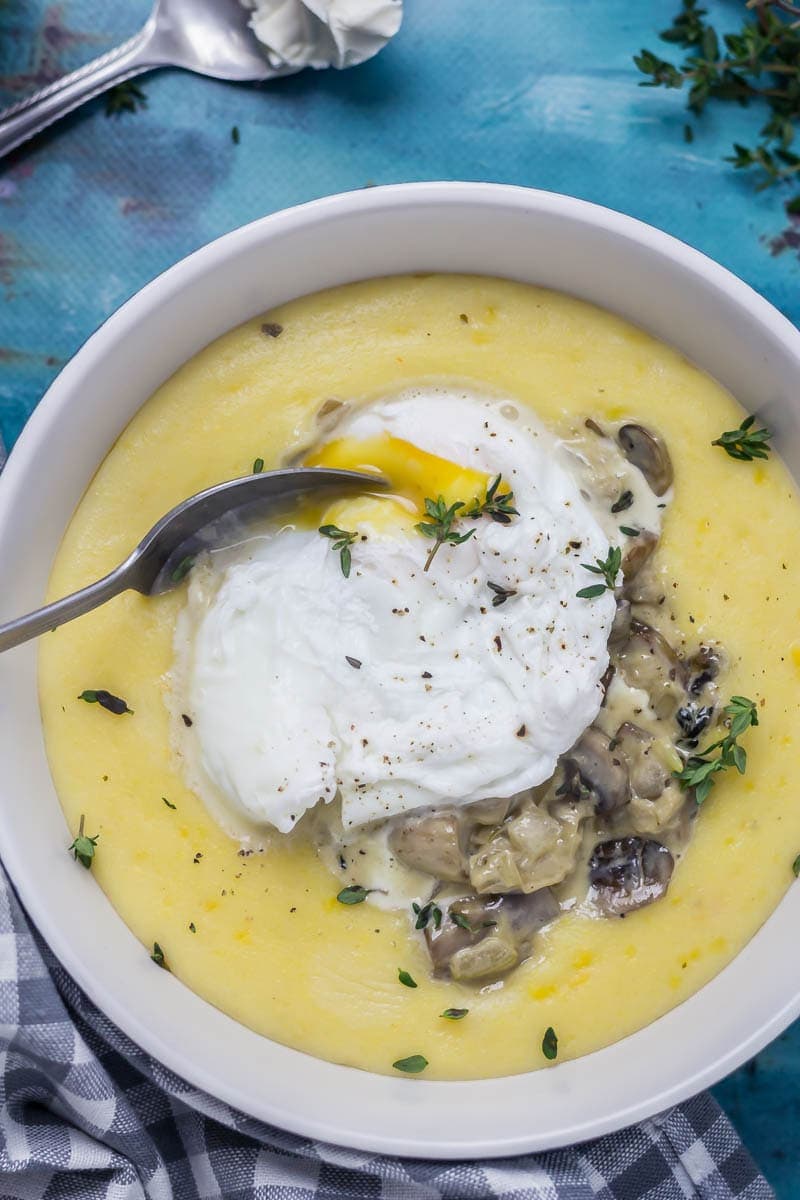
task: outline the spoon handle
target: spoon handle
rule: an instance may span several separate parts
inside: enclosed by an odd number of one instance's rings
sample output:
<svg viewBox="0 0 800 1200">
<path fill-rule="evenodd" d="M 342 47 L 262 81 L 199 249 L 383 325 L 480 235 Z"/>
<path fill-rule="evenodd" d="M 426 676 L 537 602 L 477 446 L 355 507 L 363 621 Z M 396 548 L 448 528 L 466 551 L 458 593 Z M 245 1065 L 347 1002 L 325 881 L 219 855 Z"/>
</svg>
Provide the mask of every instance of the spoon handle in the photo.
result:
<svg viewBox="0 0 800 1200">
<path fill-rule="evenodd" d="M 28 641 L 96 608 L 131 586 L 133 581 L 130 572 L 131 560 L 127 561 L 98 581 L 72 594 L 21 617 L 0 625 L 0 653 Z"/>
<path fill-rule="evenodd" d="M 75 71 L 59 79 L 0 112 L 0 158 L 86 101 L 100 94 L 112 86 L 163 63 L 147 52 L 156 30 L 155 16 L 151 16 L 143 28 L 128 41 Z"/>
</svg>

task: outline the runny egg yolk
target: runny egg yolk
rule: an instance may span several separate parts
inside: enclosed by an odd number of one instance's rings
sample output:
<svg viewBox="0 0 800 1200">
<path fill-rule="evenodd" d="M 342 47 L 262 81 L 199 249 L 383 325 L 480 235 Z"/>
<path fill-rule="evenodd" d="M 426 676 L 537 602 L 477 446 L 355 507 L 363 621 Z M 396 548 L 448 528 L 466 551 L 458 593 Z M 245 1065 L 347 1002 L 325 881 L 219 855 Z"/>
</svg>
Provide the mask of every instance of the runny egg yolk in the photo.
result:
<svg viewBox="0 0 800 1200">
<path fill-rule="evenodd" d="M 307 457 L 303 465 L 352 470 L 384 476 L 390 481 L 391 488 L 388 492 L 339 498 L 312 517 L 321 524 L 332 523 L 343 529 L 360 528 L 367 525 L 380 530 L 412 528 L 425 514 L 425 500 L 443 498 L 447 506 L 459 502 L 465 503 L 484 497 L 492 478 L 483 472 L 456 463 L 423 450 L 410 442 L 387 433 L 383 433 L 364 439 L 343 437 L 328 443 Z"/>
</svg>

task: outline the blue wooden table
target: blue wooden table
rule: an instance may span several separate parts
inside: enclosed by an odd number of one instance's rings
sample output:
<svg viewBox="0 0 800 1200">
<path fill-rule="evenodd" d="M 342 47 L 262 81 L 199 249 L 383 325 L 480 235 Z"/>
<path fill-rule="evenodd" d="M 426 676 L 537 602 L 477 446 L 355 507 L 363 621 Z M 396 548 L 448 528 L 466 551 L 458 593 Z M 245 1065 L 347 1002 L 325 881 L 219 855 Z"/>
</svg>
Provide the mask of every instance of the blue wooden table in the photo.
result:
<svg viewBox="0 0 800 1200">
<path fill-rule="evenodd" d="M 16 154 L 0 171 L 0 429 L 9 446 L 56 372 L 106 316 L 154 275 L 206 241 L 265 213 L 322 195 L 372 184 L 425 179 L 495 180 L 562 191 L 613 207 L 660 226 L 713 256 L 753 285 L 796 322 L 800 317 L 800 256 L 783 235 L 791 223 L 775 191 L 760 193 L 722 161 L 734 137 L 743 140 L 764 121 L 758 112 L 709 113 L 694 124 L 695 139 L 687 143 L 681 95 L 638 88 L 630 56 L 642 46 L 658 49 L 655 32 L 669 24 L 679 0 L 604 0 L 406 0 L 405 27 L 378 59 L 349 73 L 308 73 L 260 88 L 236 87 L 167 70 L 144 80 L 148 109 L 110 119 L 97 101 Z M 145 17 L 149 0 L 0 0 L 0 101 L 9 102 L 131 35 Z M 800 1103 L 800 1026 L 796 1027 L 715 1090 L 782 1200 L 800 1197 L 800 1149 L 796 1136 Z M 742 0 L 706 4 L 728 28 L 740 18 Z"/>
</svg>

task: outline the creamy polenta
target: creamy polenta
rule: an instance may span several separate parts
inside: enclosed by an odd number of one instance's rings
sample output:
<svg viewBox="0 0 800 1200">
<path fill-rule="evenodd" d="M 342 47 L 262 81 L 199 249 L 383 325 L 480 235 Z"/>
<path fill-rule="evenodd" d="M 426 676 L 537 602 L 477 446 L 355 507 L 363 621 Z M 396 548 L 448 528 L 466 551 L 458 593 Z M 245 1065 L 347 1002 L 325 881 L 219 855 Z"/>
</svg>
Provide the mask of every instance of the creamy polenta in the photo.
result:
<svg viewBox="0 0 800 1200">
<path fill-rule="evenodd" d="M 667 894 L 621 919 L 569 904 L 535 936 L 531 952 L 509 975 L 486 986 L 432 975 L 424 942 L 406 910 L 336 900 L 341 885 L 311 839 L 264 829 L 256 846 L 213 817 L 186 769 L 195 718 L 181 709 L 175 676 L 175 634 L 192 580 L 156 599 L 127 593 L 41 641 L 39 692 L 51 769 L 70 829 L 97 836 L 92 873 L 149 954 L 156 943 L 177 980 L 255 1031 L 313 1055 L 381 1073 L 417 1054 L 426 1060 L 425 1079 L 488 1077 L 536 1069 L 552 1058 L 555 1031 L 558 1061 L 587 1053 L 633 1032 L 685 999 L 719 971 L 758 929 L 792 881 L 792 862 L 800 849 L 800 807 L 794 797 L 795 735 L 800 697 L 800 512 L 795 487 L 781 460 L 737 462 L 712 441 L 741 422 L 743 413 L 723 389 L 671 349 L 610 314 L 565 296 L 501 280 L 433 275 L 368 281 L 292 302 L 225 335 L 189 361 L 145 403 L 98 470 L 66 532 L 50 581 L 51 598 L 77 589 L 112 569 L 166 510 L 203 487 L 249 472 L 258 458 L 267 470 L 307 457 L 336 464 L 337 449 L 319 451 L 319 411 L 343 400 L 355 410 L 389 393 L 446 383 L 513 400 L 566 443 L 587 444 L 586 418 L 600 430 L 633 421 L 657 430 L 671 450 L 675 484 L 661 510 L 654 625 L 687 657 L 706 643 L 725 647 L 719 706 L 736 694 L 755 700 L 759 723 L 746 732 L 747 773 L 721 772 L 682 843 Z M 102 688 L 123 699 L 130 712 L 113 712 L 77 697 Z M 637 510 L 621 497 L 620 526 Z M 337 527 L 353 507 L 334 508 Z M 718 725 L 699 744 L 725 735 Z"/>
</svg>

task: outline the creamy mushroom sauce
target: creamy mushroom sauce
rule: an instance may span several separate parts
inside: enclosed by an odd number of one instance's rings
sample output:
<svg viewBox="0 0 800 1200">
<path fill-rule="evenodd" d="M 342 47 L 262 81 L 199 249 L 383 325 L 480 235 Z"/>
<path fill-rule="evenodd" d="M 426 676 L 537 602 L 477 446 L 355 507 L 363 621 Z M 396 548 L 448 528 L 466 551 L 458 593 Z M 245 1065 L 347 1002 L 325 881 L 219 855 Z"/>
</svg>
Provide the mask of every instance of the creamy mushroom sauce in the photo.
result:
<svg viewBox="0 0 800 1200">
<path fill-rule="evenodd" d="M 384 909 L 408 908 L 410 922 L 425 940 L 434 975 L 482 985 L 505 975 L 531 954 L 538 929 L 574 907 L 599 918 L 620 918 L 663 897 L 690 836 L 698 805 L 673 777 L 719 717 L 719 678 L 725 656 L 717 644 L 688 645 L 675 628 L 657 552 L 662 513 L 669 503 L 673 474 L 669 451 L 658 432 L 624 420 L 602 425 L 590 416 L 560 444 L 565 464 L 580 480 L 582 494 L 612 544 L 624 551 L 603 704 L 597 719 L 561 759 L 554 775 L 546 784 L 508 799 L 484 800 L 466 807 L 438 806 L 345 830 L 338 803 L 318 806 L 298 827 L 297 836 L 309 837 L 341 886 L 356 885 L 369 889 L 368 902 Z"/>
</svg>

